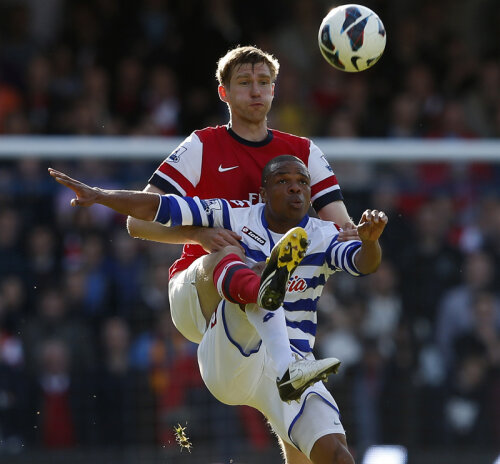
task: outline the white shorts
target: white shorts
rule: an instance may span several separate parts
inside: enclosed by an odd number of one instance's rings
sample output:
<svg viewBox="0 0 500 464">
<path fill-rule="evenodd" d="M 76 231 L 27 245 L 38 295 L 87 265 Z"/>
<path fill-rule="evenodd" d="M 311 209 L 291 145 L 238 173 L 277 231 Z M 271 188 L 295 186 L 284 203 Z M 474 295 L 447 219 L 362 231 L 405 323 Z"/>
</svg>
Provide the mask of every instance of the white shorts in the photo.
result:
<svg viewBox="0 0 500 464">
<path fill-rule="evenodd" d="M 169 280 L 169 297 L 171 316 L 174 324 L 178 331 L 187 339 L 195 343 L 200 343 L 206 330 L 206 321 L 200 306 L 197 289 L 195 285 L 197 270 L 201 263 L 200 257 L 190 265 L 187 269 L 176 274 Z"/>
<path fill-rule="evenodd" d="M 300 402 L 293 401 L 289 404 L 280 399 L 276 383 L 277 374 L 273 365 L 253 326 L 249 322 L 244 312 L 236 305 L 222 300 L 212 317 L 198 349 L 198 359 L 201 375 L 208 389 L 219 401 L 231 405 L 246 405 L 254 407 L 263 413 L 268 420 L 276 434 L 283 440 L 300 450 L 308 457 L 314 444 L 320 437 L 333 433 L 345 433 L 340 420 L 340 415 L 337 404 L 321 381 L 305 390 Z"/>
</svg>

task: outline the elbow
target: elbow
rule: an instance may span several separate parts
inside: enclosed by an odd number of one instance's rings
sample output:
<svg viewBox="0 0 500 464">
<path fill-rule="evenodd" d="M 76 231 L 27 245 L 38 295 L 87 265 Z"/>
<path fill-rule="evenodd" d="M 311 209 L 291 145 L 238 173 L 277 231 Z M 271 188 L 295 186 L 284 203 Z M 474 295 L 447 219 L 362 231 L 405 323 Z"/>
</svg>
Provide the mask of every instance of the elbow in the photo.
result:
<svg viewBox="0 0 500 464">
<path fill-rule="evenodd" d="M 380 261 L 377 261 L 379 262 L 373 264 L 364 274 L 371 274 L 375 273 L 378 269 L 380 265 Z"/>
<path fill-rule="evenodd" d="M 140 230 L 138 222 L 139 222 L 137 219 L 130 216 L 128 216 L 126 225 L 129 236 L 133 238 L 142 238 L 141 233 L 140 235 Z"/>
<path fill-rule="evenodd" d="M 381 259 L 375 259 L 377 260 L 361 261 L 355 262 L 356 267 L 359 272 L 364 275 L 372 274 L 376 272 L 378 269 L 381 263 Z"/>
</svg>

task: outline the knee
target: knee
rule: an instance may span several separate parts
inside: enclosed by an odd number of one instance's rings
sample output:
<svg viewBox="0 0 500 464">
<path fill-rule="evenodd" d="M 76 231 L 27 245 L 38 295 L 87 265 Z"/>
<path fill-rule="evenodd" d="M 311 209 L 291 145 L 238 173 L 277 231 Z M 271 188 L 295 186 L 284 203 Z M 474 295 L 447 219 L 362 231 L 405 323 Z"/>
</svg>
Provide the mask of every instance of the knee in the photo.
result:
<svg viewBox="0 0 500 464">
<path fill-rule="evenodd" d="M 233 245 L 229 245 L 216 252 L 218 258 L 221 259 L 231 254 L 236 254 L 242 260 L 246 259 L 245 258 L 244 254 L 240 248 L 236 246 Z"/>
<path fill-rule="evenodd" d="M 353 457 L 349 451 L 344 437 L 340 438 L 334 434 L 322 437 L 318 440 L 313 447 L 310 455 L 311 461 L 315 464 L 355 464 Z"/>
<path fill-rule="evenodd" d="M 339 444 L 339 445 L 335 452 L 333 456 L 333 460 L 330 462 L 333 464 L 355 464 L 353 456 L 351 454 L 347 448 L 347 447 L 342 444 Z"/>
</svg>

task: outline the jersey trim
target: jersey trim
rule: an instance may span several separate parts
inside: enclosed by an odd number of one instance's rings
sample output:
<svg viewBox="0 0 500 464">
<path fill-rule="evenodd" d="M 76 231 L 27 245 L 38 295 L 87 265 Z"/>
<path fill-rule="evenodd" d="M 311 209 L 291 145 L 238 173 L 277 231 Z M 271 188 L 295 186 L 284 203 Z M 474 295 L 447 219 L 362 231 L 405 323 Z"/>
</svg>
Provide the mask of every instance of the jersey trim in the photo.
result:
<svg viewBox="0 0 500 464">
<path fill-rule="evenodd" d="M 149 184 L 154 186 L 161 190 L 164 194 L 175 194 L 180 196 L 184 196 L 186 194 L 180 186 L 180 185 L 175 182 L 171 179 L 161 177 L 160 175 L 155 172 L 148 181 Z"/>
<path fill-rule="evenodd" d="M 257 142 L 247 140 L 241 137 L 233 131 L 231 127 L 227 125 L 227 130 L 230 136 L 232 137 L 238 142 L 244 145 L 252 147 L 261 147 L 267 145 L 272 140 L 274 136 L 271 130 L 269 128 L 267 131 L 267 135 L 265 139 L 261 141 Z"/>
<path fill-rule="evenodd" d="M 297 421 L 302 415 L 308 398 L 312 395 L 316 395 L 325 402 L 325 403 L 336 411 L 340 419 L 341 418 L 339 409 L 333 404 L 318 392 L 314 391 L 310 391 L 305 397 L 302 401 L 303 403 L 299 411 L 291 423 L 288 430 L 288 436 L 291 442 L 301 451 L 302 451 L 298 445 L 293 439 L 291 435 L 293 427 Z"/>
<path fill-rule="evenodd" d="M 323 195 L 312 202 L 312 205 L 315 211 L 318 212 L 324 207 L 331 203 L 338 201 L 343 201 L 343 196 L 340 190 L 341 189 L 338 189 L 328 192 L 324 195 Z"/>
<path fill-rule="evenodd" d="M 242 356 L 249 357 L 253 354 L 257 353 L 260 349 L 262 344 L 262 340 L 260 340 L 256 348 L 246 353 L 242 346 L 237 343 L 231 336 L 227 325 L 225 311 L 226 301 L 222 300 L 221 311 L 223 325 L 226 336 L 231 344 L 232 344 L 238 349 Z"/>
</svg>

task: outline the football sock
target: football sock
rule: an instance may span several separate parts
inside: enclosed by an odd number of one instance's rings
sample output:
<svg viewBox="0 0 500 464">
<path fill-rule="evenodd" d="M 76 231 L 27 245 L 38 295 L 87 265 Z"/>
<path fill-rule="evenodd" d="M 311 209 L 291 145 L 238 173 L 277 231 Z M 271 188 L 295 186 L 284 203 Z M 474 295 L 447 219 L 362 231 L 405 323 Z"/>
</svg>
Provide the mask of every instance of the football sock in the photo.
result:
<svg viewBox="0 0 500 464">
<path fill-rule="evenodd" d="M 260 284 L 260 277 L 245 264 L 241 260 L 237 254 L 228 254 L 214 267 L 213 280 L 216 288 L 221 297 L 233 303 L 245 304 L 252 303 L 256 303 Z"/>
<path fill-rule="evenodd" d="M 281 379 L 287 370 L 290 363 L 295 360 L 291 349 L 287 330 L 284 310 L 282 306 L 274 311 L 266 310 L 255 305 L 247 305 L 246 312 L 249 322 L 253 325 L 260 336 L 275 366 L 279 379 Z"/>
</svg>

